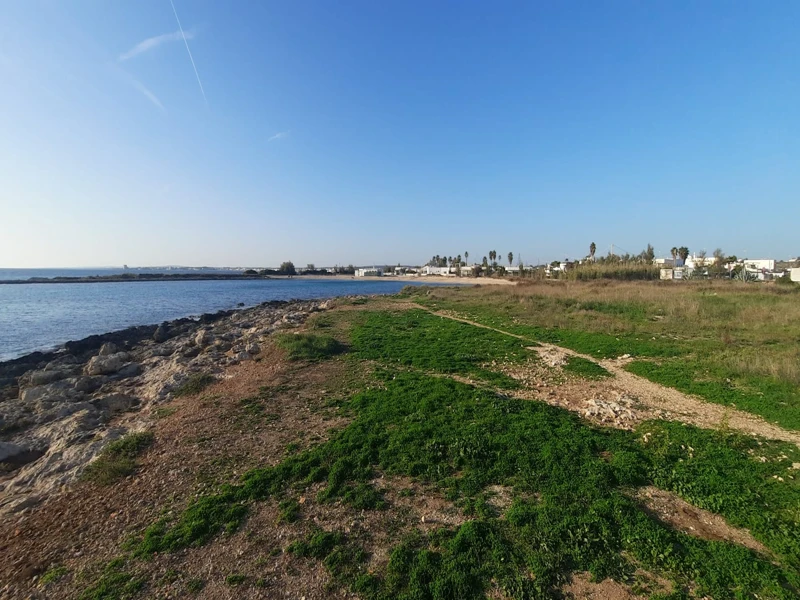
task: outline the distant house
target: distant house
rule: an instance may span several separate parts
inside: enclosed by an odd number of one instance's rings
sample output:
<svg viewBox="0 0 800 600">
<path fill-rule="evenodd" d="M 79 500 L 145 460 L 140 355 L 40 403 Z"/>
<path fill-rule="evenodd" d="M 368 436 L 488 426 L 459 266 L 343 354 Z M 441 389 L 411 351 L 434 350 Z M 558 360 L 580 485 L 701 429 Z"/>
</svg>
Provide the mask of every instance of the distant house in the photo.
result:
<svg viewBox="0 0 800 600">
<path fill-rule="evenodd" d="M 674 259 L 670 258 L 656 258 L 653 260 L 653 264 L 663 269 L 671 269 L 676 266 Z"/>
<path fill-rule="evenodd" d="M 422 274 L 428 276 L 455 276 L 455 267 L 438 267 L 427 265 L 422 269 Z"/>
<path fill-rule="evenodd" d="M 360 277 L 379 277 L 383 275 L 383 269 L 375 267 L 369 268 L 359 268 L 355 270 L 355 276 Z"/>
<path fill-rule="evenodd" d="M 770 272 L 775 270 L 775 259 L 745 259 L 744 262 L 745 268 L 749 271 L 768 271 Z"/>
<path fill-rule="evenodd" d="M 791 281 L 796 282 L 800 282 L 800 268 L 792 268 L 790 271 L 790 277 Z"/>
</svg>

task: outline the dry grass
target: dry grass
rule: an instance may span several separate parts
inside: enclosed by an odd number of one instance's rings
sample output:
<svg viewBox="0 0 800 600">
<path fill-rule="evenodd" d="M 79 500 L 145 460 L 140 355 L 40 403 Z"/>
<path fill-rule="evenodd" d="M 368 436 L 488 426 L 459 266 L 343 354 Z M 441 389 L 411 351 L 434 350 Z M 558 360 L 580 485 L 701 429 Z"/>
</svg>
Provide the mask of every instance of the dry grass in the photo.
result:
<svg viewBox="0 0 800 600">
<path fill-rule="evenodd" d="M 671 337 L 689 344 L 701 343 L 704 350 L 711 349 L 731 368 L 742 375 L 762 375 L 800 385 L 800 289 L 767 284 L 748 284 L 727 281 L 681 282 L 625 282 L 600 280 L 589 282 L 565 281 L 526 281 L 512 287 L 475 289 L 459 293 L 437 289 L 433 293 L 449 300 L 463 299 L 471 306 L 487 305 L 502 306 L 508 315 L 521 323 L 610 334 L 629 333 Z"/>
</svg>

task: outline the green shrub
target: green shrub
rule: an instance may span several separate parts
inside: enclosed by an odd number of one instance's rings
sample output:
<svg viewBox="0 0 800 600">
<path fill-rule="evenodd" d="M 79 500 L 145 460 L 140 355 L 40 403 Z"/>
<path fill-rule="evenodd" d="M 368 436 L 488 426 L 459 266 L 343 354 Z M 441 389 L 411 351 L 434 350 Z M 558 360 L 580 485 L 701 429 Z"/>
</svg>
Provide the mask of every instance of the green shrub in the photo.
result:
<svg viewBox="0 0 800 600">
<path fill-rule="evenodd" d="M 296 499 L 292 498 L 284 500 L 279 503 L 279 522 L 292 523 L 299 519 L 300 511 L 300 504 Z"/>
<path fill-rule="evenodd" d="M 225 579 L 225 583 L 230 586 L 237 586 L 241 585 L 247 581 L 247 576 L 243 574 L 236 573 L 232 573 L 227 575 Z"/>
<path fill-rule="evenodd" d="M 173 397 L 191 396 L 199 394 L 199 393 L 216 381 L 215 376 L 205 373 L 200 373 L 196 374 L 192 374 L 184 383 L 173 390 Z"/>
<path fill-rule="evenodd" d="M 576 356 L 570 356 L 563 368 L 564 371 L 587 379 L 601 379 L 611 377 L 611 373 L 595 362 Z"/>
<path fill-rule="evenodd" d="M 79 595 L 80 600 L 125 600 L 135 597 L 144 585 L 144 581 L 124 570 L 125 558 L 118 558 L 109 562 L 97 580 Z"/>
<path fill-rule="evenodd" d="M 322 335 L 310 333 L 305 333 L 291 334 L 287 333 L 277 336 L 276 341 L 277 345 L 287 351 L 290 360 L 301 360 L 316 361 L 325 359 L 336 355 L 342 353 L 346 350 L 345 346 L 329 335 Z"/>
<path fill-rule="evenodd" d="M 153 443 L 154 437 L 151 432 L 140 432 L 130 434 L 109 444 L 104 448 L 99 457 L 87 466 L 84 471 L 82 477 L 87 480 L 103 485 L 110 485 L 118 480 L 134 473 L 137 467 L 136 458 Z"/>
<path fill-rule="evenodd" d="M 39 581 L 43 585 L 47 585 L 58 581 L 62 578 L 68 573 L 68 569 L 63 566 L 56 566 L 50 568 L 44 573 Z"/>
</svg>

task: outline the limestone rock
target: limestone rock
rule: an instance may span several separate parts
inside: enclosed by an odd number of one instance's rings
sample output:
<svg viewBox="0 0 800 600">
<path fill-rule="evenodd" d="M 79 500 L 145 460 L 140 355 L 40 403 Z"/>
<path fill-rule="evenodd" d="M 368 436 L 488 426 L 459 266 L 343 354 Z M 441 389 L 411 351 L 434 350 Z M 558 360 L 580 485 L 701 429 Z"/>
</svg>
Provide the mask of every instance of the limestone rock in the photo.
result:
<svg viewBox="0 0 800 600">
<path fill-rule="evenodd" d="M 195 344 L 199 347 L 204 347 L 209 345 L 213 341 L 213 337 L 211 333 L 206 329 L 202 329 L 198 331 L 195 337 Z"/>
<path fill-rule="evenodd" d="M 102 346 L 99 352 L 99 356 L 110 356 L 119 353 L 120 351 L 116 344 L 112 342 L 105 342 Z"/>
<path fill-rule="evenodd" d="M 138 400 L 134 397 L 122 394 L 111 394 L 103 397 L 96 398 L 90 401 L 92 405 L 103 412 L 112 414 L 126 411 L 138 404 Z"/>
<path fill-rule="evenodd" d="M 74 385 L 74 390 L 85 393 L 91 393 L 102 387 L 104 377 L 96 377 L 84 376 L 77 379 Z"/>
<path fill-rule="evenodd" d="M 30 374 L 30 383 L 34 386 L 39 386 L 49 384 L 63 379 L 69 375 L 69 373 L 61 370 L 49 370 L 45 370 L 35 371 Z"/>
<path fill-rule="evenodd" d="M 74 389 L 74 383 L 67 380 L 61 380 L 50 384 L 31 387 L 21 391 L 20 398 L 24 404 L 32 404 L 44 400 L 48 402 L 66 402 L 82 397 L 82 393 Z"/>
<path fill-rule="evenodd" d="M 120 352 L 107 355 L 99 355 L 92 358 L 88 363 L 85 370 L 87 375 L 104 375 L 116 373 L 128 362 L 129 358 L 128 354 L 124 352 Z"/>
<path fill-rule="evenodd" d="M 136 363 L 129 363 L 117 372 L 116 377 L 121 378 L 126 378 L 138 376 L 142 373 L 142 368 L 140 364 Z"/>
</svg>

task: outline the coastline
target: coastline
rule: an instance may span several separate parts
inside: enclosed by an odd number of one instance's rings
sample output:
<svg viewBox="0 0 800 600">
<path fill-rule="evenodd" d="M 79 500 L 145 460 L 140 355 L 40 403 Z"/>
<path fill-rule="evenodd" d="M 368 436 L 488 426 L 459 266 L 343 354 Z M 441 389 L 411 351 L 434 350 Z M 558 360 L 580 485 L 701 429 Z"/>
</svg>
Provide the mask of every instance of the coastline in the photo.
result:
<svg viewBox="0 0 800 600">
<path fill-rule="evenodd" d="M 233 274 L 150 274 L 145 273 L 133 275 L 118 275 L 79 277 L 65 277 L 0 280 L 0 285 L 49 284 L 76 284 L 105 283 L 142 282 L 220 281 L 252 281 L 275 280 L 343 281 L 347 280 L 360 281 L 387 281 L 446 284 L 455 285 L 512 285 L 516 283 L 512 280 L 495 278 L 469 278 L 437 276 L 399 276 L 359 277 L 339 274 L 326 276 L 314 275 L 268 275 L 260 276 Z"/>
<path fill-rule="evenodd" d="M 153 325 L 137 326 L 69 342 L 52 352 L 35 352 L 0 364 L 0 492 L 0 516 L 25 511 L 77 479 L 85 466 L 100 453 L 106 445 L 126 432 L 143 430 L 151 424 L 159 407 L 181 394 L 181 388 L 199 377 L 214 379 L 222 377 L 228 367 L 260 359 L 262 347 L 274 334 L 300 326 L 314 313 L 325 311 L 339 303 L 367 297 L 360 295 L 317 300 L 269 301 L 253 307 L 203 314 L 198 319 L 184 318 Z"/>
</svg>

